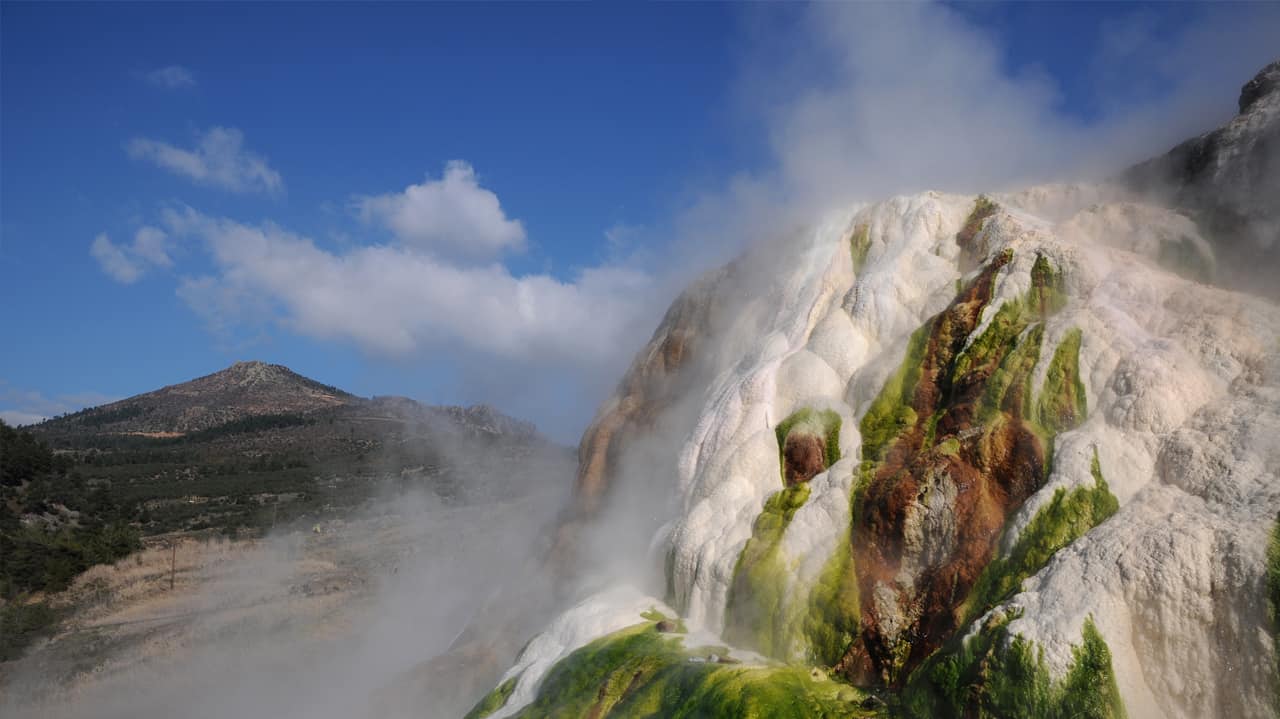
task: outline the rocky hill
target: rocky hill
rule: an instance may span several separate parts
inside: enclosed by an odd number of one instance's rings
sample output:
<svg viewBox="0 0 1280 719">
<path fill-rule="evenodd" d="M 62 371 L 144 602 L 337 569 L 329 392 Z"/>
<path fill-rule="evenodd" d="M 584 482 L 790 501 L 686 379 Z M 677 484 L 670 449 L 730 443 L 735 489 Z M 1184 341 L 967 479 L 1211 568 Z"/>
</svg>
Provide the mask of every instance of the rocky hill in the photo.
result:
<svg viewBox="0 0 1280 719">
<path fill-rule="evenodd" d="M 108 525 L 148 535 L 178 531 L 209 530 L 233 534 L 342 515 L 377 494 L 418 486 L 454 503 L 522 496 L 572 473 L 570 453 L 539 435 L 533 426 L 486 407 L 431 407 L 403 397 L 362 398 L 294 373 L 284 366 L 244 361 L 210 375 L 40 423 L 17 432 L 5 427 L 6 446 L 38 458 L 42 450 L 53 454 L 6 468 L 0 520 L 12 519 L 14 527 L 40 528 L 50 537 L 89 526 Z"/>
<path fill-rule="evenodd" d="M 810 231 L 753 250 L 682 295 L 582 439 L 575 512 L 557 539 L 557 568 L 586 567 L 604 537 L 613 538 L 650 568 L 631 585 L 586 593 L 526 645 L 468 717 L 558 716 L 1273 717 L 1277 701 L 1276 619 L 1280 593 L 1280 305 L 1230 288 L 1236 267 L 1273 281 L 1280 269 L 1266 222 L 1277 210 L 1272 141 L 1280 95 L 1273 64 L 1246 86 L 1236 121 L 1128 174 L 1118 186 L 1047 186 L 978 198 L 931 192 L 846 208 L 816 222 Z M 648 541 L 626 546 L 619 528 L 652 511 Z"/>
<path fill-rule="evenodd" d="M 391 420 L 434 423 L 440 431 L 460 431 L 523 439 L 535 438 L 536 432 L 530 424 L 510 418 L 487 406 L 460 407 L 423 405 L 405 397 L 362 398 L 295 373 L 287 367 L 255 361 L 238 362 L 219 372 L 47 421 L 32 428 L 39 435 L 52 438 L 119 435 L 124 436 L 178 437 L 256 418 L 278 416 L 321 417 L 370 417 Z"/>
<path fill-rule="evenodd" d="M 221 371 L 189 381 L 86 410 L 42 424 L 38 430 L 50 435 L 83 431 L 103 433 L 178 435 L 205 429 L 250 417 L 274 414 L 302 414 L 346 405 L 359 400 L 350 394 L 301 376 L 282 366 L 252 361 L 236 363 Z"/>
</svg>

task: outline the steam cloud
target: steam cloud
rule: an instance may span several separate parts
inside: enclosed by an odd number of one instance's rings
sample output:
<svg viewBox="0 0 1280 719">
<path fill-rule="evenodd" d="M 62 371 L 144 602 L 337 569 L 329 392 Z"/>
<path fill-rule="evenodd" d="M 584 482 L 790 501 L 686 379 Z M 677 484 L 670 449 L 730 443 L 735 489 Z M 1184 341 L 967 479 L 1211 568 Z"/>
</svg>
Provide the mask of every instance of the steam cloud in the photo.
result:
<svg viewBox="0 0 1280 719">
<path fill-rule="evenodd" d="M 1098 56 L 1086 59 L 1097 95 L 1091 113 L 1063 106 L 1055 84 L 1035 67 L 1009 68 L 1000 43 L 978 19 L 943 5 L 822 4 L 776 20 L 794 8 L 753 9 L 743 29 L 759 50 L 745 59 L 739 102 L 767 128 L 768 167 L 692 193 L 685 209 L 649 235 L 649 251 L 581 271 L 569 282 L 542 275 L 516 275 L 499 263 L 475 264 L 523 245 L 523 229 L 467 171 L 452 177 L 461 190 L 485 192 L 482 210 L 457 217 L 482 218 L 494 228 L 470 239 L 476 254 L 457 260 L 458 223 L 420 217 L 408 207 L 436 184 L 415 185 L 404 194 L 361 200 L 366 218 L 389 225 L 401 243 L 332 251 L 272 223 L 248 224 L 183 208 L 164 212 L 164 225 L 174 236 L 199 239 L 214 259 L 214 273 L 181 281 L 180 295 L 217 325 L 237 326 L 264 312 L 301 334 L 355 344 L 377 353 L 406 355 L 446 349 L 476 365 L 476 392 L 498 394 L 542 424 L 551 415 L 562 428 L 577 427 L 650 328 L 671 294 L 697 272 L 737 254 L 745 244 L 806 224 L 833 205 L 921 189 L 989 190 L 1037 180 L 1103 176 L 1229 117 L 1238 85 L 1271 57 L 1280 28 L 1280 7 L 1263 5 L 1221 7 L 1177 35 L 1154 37 L 1143 14 L 1107 28 Z M 477 597 L 496 588 L 474 576 L 502 576 L 513 551 L 536 527 L 489 519 L 493 534 L 472 547 L 431 537 L 411 578 L 383 584 L 360 641 L 318 657 L 311 641 L 237 636 L 213 639 L 194 659 L 165 673 L 165 691 L 140 688 L 85 707 L 112 707 L 131 716 L 213 716 L 276 715 L 314 718 L 359 715 L 368 695 L 447 646 Z M 593 533 L 595 582 L 654 581 L 643 544 L 670 514 L 670 436 L 633 452 L 613 505 Z M 511 399 L 513 388 L 494 379 L 531 366 L 546 370 L 545 391 Z M 580 407 L 564 416 L 565 387 L 585 388 Z M 421 522 L 445 521 L 428 510 Z"/>
</svg>

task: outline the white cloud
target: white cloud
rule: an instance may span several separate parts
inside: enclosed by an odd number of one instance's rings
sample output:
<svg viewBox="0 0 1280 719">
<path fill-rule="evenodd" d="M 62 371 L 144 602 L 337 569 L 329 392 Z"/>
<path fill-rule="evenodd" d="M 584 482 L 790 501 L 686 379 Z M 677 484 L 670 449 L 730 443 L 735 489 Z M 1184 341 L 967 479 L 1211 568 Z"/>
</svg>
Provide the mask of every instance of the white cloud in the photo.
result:
<svg viewBox="0 0 1280 719">
<path fill-rule="evenodd" d="M 188 280 L 179 288 L 179 295 L 208 320 L 228 326 L 253 317 L 235 316 L 251 306 L 253 316 L 261 316 L 264 306 L 273 306 L 280 321 L 295 331 L 314 338 L 347 341 L 377 355 L 402 356 L 429 350 L 447 350 L 455 354 L 475 353 L 527 365 L 561 364 L 578 368 L 615 367 L 629 350 L 644 303 L 639 301 L 652 286 L 649 275 L 622 267 L 606 266 L 583 270 L 569 283 L 544 274 L 515 276 L 499 264 L 466 266 L 449 263 L 411 246 L 358 246 L 339 253 L 320 248 L 313 241 L 272 224 L 252 225 L 207 216 L 190 209 L 165 212 L 165 223 L 174 234 L 195 236 L 205 242 L 218 269 L 217 275 Z"/>
<path fill-rule="evenodd" d="M 453 161 L 447 164 L 442 178 L 408 186 L 403 192 L 355 199 L 361 218 L 368 222 L 375 222 L 388 228 L 402 244 L 431 252 L 437 256 L 471 260 L 490 260 L 507 251 L 518 251 L 524 249 L 526 234 L 520 221 L 507 218 L 495 193 L 479 186 L 474 168 L 464 161 Z"/>
<path fill-rule="evenodd" d="M 161 229 L 145 225 L 135 233 L 133 242 L 129 245 L 116 245 L 105 232 L 96 236 L 90 247 L 90 253 L 98 262 L 103 271 L 117 281 L 124 284 L 132 284 L 142 277 L 151 266 L 170 268 L 173 262 L 168 253 L 168 235 Z"/>
<path fill-rule="evenodd" d="M 132 158 L 151 162 L 161 168 L 201 184 L 238 192 L 278 193 L 284 189 L 284 183 L 279 173 L 270 167 L 265 158 L 244 149 L 242 132 L 233 128 L 214 127 L 198 136 L 196 146 L 191 149 L 182 149 L 161 141 L 145 138 L 135 138 L 126 143 L 126 150 Z"/>
<path fill-rule="evenodd" d="M 118 398 L 97 392 L 87 392 L 64 394 L 49 398 L 40 392 L 12 387 L 5 380 L 0 380 L 0 418 L 12 426 L 34 424 L 62 414 L 77 411 L 86 407 L 96 406 L 111 402 Z"/>
<path fill-rule="evenodd" d="M 140 258 L 156 266 L 165 267 L 172 267 L 172 261 L 167 252 L 168 236 L 164 231 L 154 227 L 144 226 L 136 232 L 132 250 Z"/>
<path fill-rule="evenodd" d="M 178 89 L 190 87 L 194 87 L 196 83 L 194 76 L 190 70 L 179 65 L 171 65 L 145 73 L 146 80 L 152 85 L 166 89 Z"/>
<path fill-rule="evenodd" d="M 603 232 L 607 249 L 613 253 L 620 253 L 630 250 L 641 236 L 644 228 L 637 225 L 621 222 L 617 222 Z"/>
<path fill-rule="evenodd" d="M 124 249 L 111 242 L 107 234 L 103 233 L 96 236 L 90 247 L 90 253 L 98 262 L 102 270 L 118 282 L 125 284 L 130 284 L 138 280 L 143 275 L 143 268 L 139 263 L 130 258 Z"/>
</svg>

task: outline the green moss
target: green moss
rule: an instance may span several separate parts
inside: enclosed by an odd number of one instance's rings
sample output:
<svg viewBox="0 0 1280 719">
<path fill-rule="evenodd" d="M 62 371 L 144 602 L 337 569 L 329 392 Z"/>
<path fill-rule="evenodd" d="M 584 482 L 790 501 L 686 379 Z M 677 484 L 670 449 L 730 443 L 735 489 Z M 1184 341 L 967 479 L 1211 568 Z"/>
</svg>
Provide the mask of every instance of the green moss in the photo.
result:
<svg viewBox="0 0 1280 719">
<path fill-rule="evenodd" d="M 850 529 L 841 538 L 810 592 L 805 614 L 801 621 L 801 630 L 807 643 L 806 657 L 810 662 L 826 666 L 833 666 L 837 664 L 859 631 L 861 619 L 860 591 L 852 555 L 853 532 L 858 525 L 866 488 L 870 482 L 872 462 L 864 461 L 859 473 L 859 480 L 852 493 Z"/>
<path fill-rule="evenodd" d="M 825 464 L 829 467 L 839 461 L 841 454 L 839 435 L 842 424 L 842 420 L 839 414 L 833 410 L 816 410 L 807 407 L 795 411 L 774 428 L 779 450 L 780 468 L 785 484 L 785 462 L 784 453 L 786 441 L 792 432 L 823 437 L 825 450 Z"/>
<path fill-rule="evenodd" d="M 1032 286 L 1027 295 L 1016 301 L 1007 301 L 1001 304 L 986 331 L 972 342 L 958 358 L 954 365 L 953 378 L 960 378 L 972 370 L 1009 351 L 1016 339 L 1032 322 L 1043 319 L 1062 308 L 1066 303 L 1065 286 L 1062 274 L 1053 268 L 1045 256 L 1038 254 L 1031 272 Z M 1079 339 L 1077 335 L 1074 346 L 1078 355 Z"/>
<path fill-rule="evenodd" d="M 1082 645 L 1072 648 L 1073 662 L 1057 696 L 1056 715 L 1065 719 L 1122 719 L 1127 716 L 1112 667 L 1109 648 L 1090 617 L 1085 622 L 1082 632 L 1084 641 Z"/>
<path fill-rule="evenodd" d="M 1081 329 L 1075 328 L 1070 330 L 1056 349 L 1050 363 L 1037 407 L 1037 417 L 1040 425 L 1055 433 L 1065 431 L 1077 427 L 1087 414 L 1087 398 L 1079 371 L 1078 360 L 1082 337 Z"/>
<path fill-rule="evenodd" d="M 976 199 L 973 207 L 957 237 L 957 241 L 963 246 L 971 242 L 981 230 L 984 221 L 998 211 L 999 205 L 991 200 L 985 195 L 979 195 Z"/>
<path fill-rule="evenodd" d="M 790 617 L 786 592 L 786 569 L 779 554 L 779 546 L 784 533 L 795 513 L 808 499 L 811 490 L 807 482 L 782 489 L 769 497 L 762 512 L 753 523 L 752 534 L 739 557 L 727 601 L 725 617 L 725 636 L 732 644 L 751 647 L 768 656 L 786 659 L 790 653 L 794 631 L 794 623 Z"/>
<path fill-rule="evenodd" d="M 961 250 L 961 261 L 962 269 L 971 267 L 978 258 L 976 250 L 976 241 L 983 228 L 984 222 L 998 211 L 999 206 L 984 195 L 980 195 L 975 201 L 974 206 L 961 229 L 956 235 L 955 239 Z"/>
<path fill-rule="evenodd" d="M 857 226 L 852 235 L 850 241 L 850 247 L 853 266 L 855 274 L 860 273 L 865 265 L 871 244 L 869 234 L 869 225 L 864 223 Z"/>
<path fill-rule="evenodd" d="M 919 380 L 925 352 L 934 323 L 930 321 L 919 328 L 910 336 L 904 360 L 882 389 L 868 409 L 860 425 L 862 440 L 862 459 L 867 460 L 877 460 L 896 437 L 916 424 L 918 418 L 911 404 L 913 393 Z"/>
<path fill-rule="evenodd" d="M 957 382 L 976 369 L 998 361 L 998 366 L 987 380 L 976 418 L 979 423 L 988 424 L 1006 412 L 1015 413 L 1027 421 L 1028 427 L 1039 436 L 1045 449 L 1046 469 L 1051 462 L 1054 436 L 1058 433 L 1078 426 L 1087 414 L 1086 393 L 1080 377 L 1078 360 L 1082 337 L 1080 329 L 1070 330 L 1053 353 L 1038 400 L 1033 403 L 1030 382 L 1034 368 L 1039 359 L 1044 332 L 1043 318 L 1065 305 L 1064 284 L 1061 273 L 1052 268 L 1045 256 L 1038 254 L 1032 269 L 1032 288 L 1026 296 L 1002 303 L 982 335 L 976 337 L 955 361 L 952 372 L 952 382 Z M 1019 399 L 1023 403 L 1015 407 L 1009 401 Z"/>
<path fill-rule="evenodd" d="M 1126 715 L 1114 676 L 1109 649 L 1091 619 L 1087 619 L 1082 630 L 1083 643 L 1072 648 L 1073 661 L 1066 675 L 1058 681 L 1051 679 L 1041 648 L 1020 636 L 1010 636 L 1007 626 L 1014 616 L 1007 616 L 991 621 L 970 639 L 958 638 L 936 653 L 912 675 L 902 696 L 901 709 L 904 716 L 917 718 L 954 717 L 1034 717 L 1046 719 L 1123 719 Z"/>
<path fill-rule="evenodd" d="M 465 715 L 464 719 L 483 719 L 504 707 L 515 687 L 519 677 L 515 676 L 505 681 L 483 698 Z"/>
<path fill-rule="evenodd" d="M 650 624 L 641 624 L 596 640 L 559 661 L 547 675 L 533 702 L 516 715 L 522 719 L 587 717 L 621 719 L 632 717 L 713 718 L 744 717 L 866 717 L 857 702 L 863 695 L 855 689 L 822 676 L 814 676 L 806 668 L 787 666 L 750 667 L 689 659 L 705 659 L 712 648 L 684 649 L 679 639 L 655 632 Z"/>
<path fill-rule="evenodd" d="M 969 373 L 976 367 L 980 367 L 997 360 L 1014 347 L 1017 339 L 1028 324 L 1024 304 L 1020 302 L 1006 301 L 999 308 L 984 332 L 973 339 L 955 360 L 952 375 L 953 381 L 957 381 Z"/>
<path fill-rule="evenodd" d="M 1059 488 L 1046 506 L 1042 507 L 1028 524 L 1007 556 L 994 559 L 984 568 L 964 606 L 962 626 L 968 624 L 989 609 L 1018 591 L 1023 581 L 1043 568 L 1054 554 L 1114 514 L 1120 507 L 1102 475 L 1095 450 L 1092 466 L 1095 486 L 1077 488 L 1069 492 Z"/>
<path fill-rule="evenodd" d="M 659 611 L 655 608 L 651 607 L 648 611 L 642 612 L 640 616 L 648 621 L 657 622 L 662 621 L 667 619 L 666 615 Z"/>
<path fill-rule="evenodd" d="M 973 367 L 980 366 L 991 360 L 1008 347 L 1012 346 L 1013 341 L 1025 327 L 1025 320 L 1021 317 L 1020 308 L 1016 303 L 1005 302 L 999 308 L 984 332 L 974 338 L 956 359 L 953 368 L 953 381 L 959 380 L 971 371 Z"/>
<path fill-rule="evenodd" d="M 860 597 L 855 574 L 852 570 L 852 558 L 849 544 L 845 541 L 830 558 L 812 588 L 801 629 L 807 643 L 806 656 L 812 663 L 831 667 L 839 662 L 848 646 L 852 643 L 859 629 L 860 617 Z"/>
<path fill-rule="evenodd" d="M 682 618 L 675 617 L 675 618 L 667 616 L 652 606 L 649 610 L 642 612 L 640 616 L 649 621 L 656 623 L 664 621 L 670 621 L 675 625 L 674 633 L 684 634 L 688 632 L 687 626 Z"/>
<path fill-rule="evenodd" d="M 786 488 L 784 449 L 788 438 L 795 432 L 824 437 L 826 467 L 830 467 L 841 459 L 839 436 L 842 420 L 836 411 L 801 408 L 776 425 L 775 434 L 778 443 L 780 475 L 785 488 L 767 498 L 763 511 L 753 523 L 753 532 L 738 560 L 726 607 L 726 637 L 734 643 L 752 647 L 768 656 L 786 659 L 791 653 L 800 620 L 801 603 L 792 601 L 785 595 L 786 569 L 779 554 L 779 543 L 794 514 L 807 500 L 811 489 L 806 482 Z"/>
<path fill-rule="evenodd" d="M 1030 308 L 1042 318 L 1059 311 L 1066 303 L 1066 295 L 1064 278 L 1061 272 L 1055 270 L 1043 254 L 1037 254 L 1031 273 L 1032 284 L 1027 301 Z"/>
<path fill-rule="evenodd" d="M 1031 376 L 1040 353 L 1044 329 L 1042 323 L 1031 326 L 1019 337 L 1006 346 L 1006 352 L 998 365 L 987 380 L 977 413 L 977 420 L 984 424 L 1007 412 L 1026 418 L 1029 414 L 1024 406 L 1018 406 L 1017 401 L 1020 396 L 1024 404 L 1029 404 Z"/>
</svg>

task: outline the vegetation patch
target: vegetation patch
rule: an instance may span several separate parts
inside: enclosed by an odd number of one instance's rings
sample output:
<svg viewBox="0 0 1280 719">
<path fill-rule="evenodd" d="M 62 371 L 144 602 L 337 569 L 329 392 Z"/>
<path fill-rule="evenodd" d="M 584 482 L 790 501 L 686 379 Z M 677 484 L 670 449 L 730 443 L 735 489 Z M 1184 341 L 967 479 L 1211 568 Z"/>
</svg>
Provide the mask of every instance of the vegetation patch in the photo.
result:
<svg viewBox="0 0 1280 719">
<path fill-rule="evenodd" d="M 961 613 L 964 618 L 959 626 L 966 626 L 987 610 L 1016 593 L 1024 580 L 1042 569 L 1053 555 L 1114 514 L 1119 508 L 1118 501 L 1111 492 L 1102 474 L 1095 449 L 1092 465 L 1094 485 L 1088 488 L 1080 487 L 1068 492 L 1061 488 L 1056 490 L 1050 502 L 1040 509 L 1021 534 L 1008 556 L 994 559 L 984 568 Z"/>
<path fill-rule="evenodd" d="M 821 439 L 824 455 L 821 463 L 828 468 L 840 459 L 839 432 L 843 421 L 836 411 L 801 408 L 774 427 L 778 444 L 783 489 L 770 496 L 753 524 L 752 533 L 738 559 L 726 606 L 726 637 L 734 644 L 751 647 L 765 655 L 785 660 L 789 658 L 795 645 L 804 602 L 787 596 L 787 569 L 779 552 L 781 540 L 796 511 L 808 500 L 811 491 L 805 475 L 800 475 L 799 482 L 789 475 L 788 440 L 803 437 Z"/>
<path fill-rule="evenodd" d="M 56 455 L 44 444 L 27 432 L 14 429 L 0 421 L 0 589 L 0 599 L 20 600 L 29 593 L 59 591 L 66 588 L 76 575 L 95 564 L 112 562 L 141 547 L 139 531 L 125 522 L 121 507 L 106 486 L 92 486 L 68 471 L 70 463 L 65 457 Z M 23 626 L 29 625 L 29 618 L 22 620 Z"/>
<path fill-rule="evenodd" d="M 867 460 L 877 460 L 891 441 L 907 429 L 915 424 L 918 418 L 910 403 L 919 378 L 925 352 L 933 323 L 927 323 L 911 334 L 903 362 L 890 378 L 867 410 L 860 425 L 862 437 L 862 459 Z"/>
<path fill-rule="evenodd" d="M 802 620 L 801 628 L 807 643 L 807 657 L 810 662 L 831 668 L 839 663 L 847 649 L 857 636 L 861 618 L 861 597 L 852 554 L 852 533 L 859 524 L 857 516 L 861 509 L 861 498 L 870 479 L 869 472 L 860 471 L 859 480 L 853 491 L 851 502 L 852 517 L 849 531 L 843 535 L 834 552 L 825 565 L 810 593 L 806 613 Z M 864 467 L 872 463 L 864 462 Z"/>
<path fill-rule="evenodd" d="M 865 266 L 871 244 L 869 234 L 869 225 L 865 223 L 861 223 L 855 227 L 854 231 L 850 239 L 850 247 L 853 266 L 855 274 L 860 273 Z"/>
<path fill-rule="evenodd" d="M 670 627 L 669 631 L 676 633 L 684 634 L 688 632 L 687 626 L 682 618 L 677 617 L 673 618 L 667 616 L 655 608 L 651 607 L 648 611 L 642 612 L 640 616 L 648 621 L 655 622 L 655 626 L 661 631 L 665 631 L 664 626 Z"/>
<path fill-rule="evenodd" d="M 989 423 L 1006 413 L 1015 413 L 1022 419 L 1028 418 L 1026 407 L 1031 396 L 1029 385 L 1032 373 L 1040 355 L 1044 331 L 1043 325 L 1038 323 L 1028 327 L 1004 347 L 1003 355 L 985 382 L 978 408 L 976 420 L 981 423 Z"/>
<path fill-rule="evenodd" d="M 68 527 L 56 530 L 49 530 L 34 526 L 10 526 L 0 531 L 0 597 L 15 598 L 29 592 L 45 591 L 54 592 L 66 589 L 77 575 L 94 565 L 111 563 L 142 547 L 138 530 L 125 524 L 113 523 L 94 527 Z"/>
<path fill-rule="evenodd" d="M 784 533 L 795 513 L 807 500 L 810 494 L 809 483 L 801 483 L 784 488 L 769 497 L 762 512 L 753 523 L 752 537 L 748 540 L 738 560 L 727 600 L 725 637 L 733 644 L 751 647 L 765 655 L 783 659 L 788 658 L 793 640 L 793 625 L 788 616 L 789 598 L 786 594 L 786 568 L 780 555 L 780 544 Z"/>
<path fill-rule="evenodd" d="M 1031 309 L 1043 318 L 1060 310 L 1066 303 L 1067 298 L 1063 273 L 1054 269 L 1044 254 L 1037 254 L 1031 273 L 1032 286 L 1027 301 Z"/>
<path fill-rule="evenodd" d="M 0 662 L 9 661 L 19 658 L 24 650 L 37 639 L 53 631 L 59 619 L 58 612 L 44 602 L 35 602 L 29 603 L 14 601 L 0 605 Z"/>
<path fill-rule="evenodd" d="M 465 715 L 464 719 L 484 719 L 505 706 L 517 683 L 519 676 L 517 675 L 506 680 L 484 697 Z"/>
<path fill-rule="evenodd" d="M 1107 645 L 1090 617 L 1082 629 L 1083 643 L 1072 648 L 1073 660 L 1065 676 L 1055 681 L 1050 674 L 1041 648 L 1019 635 L 1011 636 L 1007 626 L 1016 616 L 1005 615 L 991 620 L 972 638 L 956 638 L 913 673 L 901 698 L 901 709 L 905 716 L 920 719 L 943 717 L 1034 717 L 1048 719 L 1122 719 L 1127 716 L 1118 689 Z"/>
<path fill-rule="evenodd" d="M 1078 360 L 1082 337 L 1081 329 L 1072 328 L 1056 349 L 1050 363 L 1037 407 L 1037 416 L 1040 425 L 1049 431 L 1055 433 L 1073 429 L 1087 416 L 1087 402 L 1085 390 L 1079 371 Z"/>
<path fill-rule="evenodd" d="M 241 434 L 257 433 L 269 430 L 300 426 L 308 426 L 316 424 L 316 419 L 293 413 L 283 413 L 281 414 L 268 414 L 249 416 L 204 429 L 190 432 L 180 436 L 158 441 L 172 443 L 196 443 Z"/>
<path fill-rule="evenodd" d="M 723 662 L 720 648 L 702 647 L 686 650 L 679 638 L 657 632 L 653 624 L 645 623 L 602 637 L 564 658 L 548 672 L 533 702 L 515 715 L 523 719 L 589 717 L 593 719 L 643 717 L 719 719 L 791 717 L 861 717 L 873 714 L 861 708 L 862 692 L 819 673 L 795 666 L 747 666 Z"/>
<path fill-rule="evenodd" d="M 966 263 L 972 263 L 976 258 L 976 251 L 975 242 L 982 229 L 985 220 L 995 214 L 1000 206 L 984 195 L 979 195 L 976 199 L 974 205 L 963 226 L 956 236 L 956 241 L 962 251 L 962 257 Z"/>
</svg>

